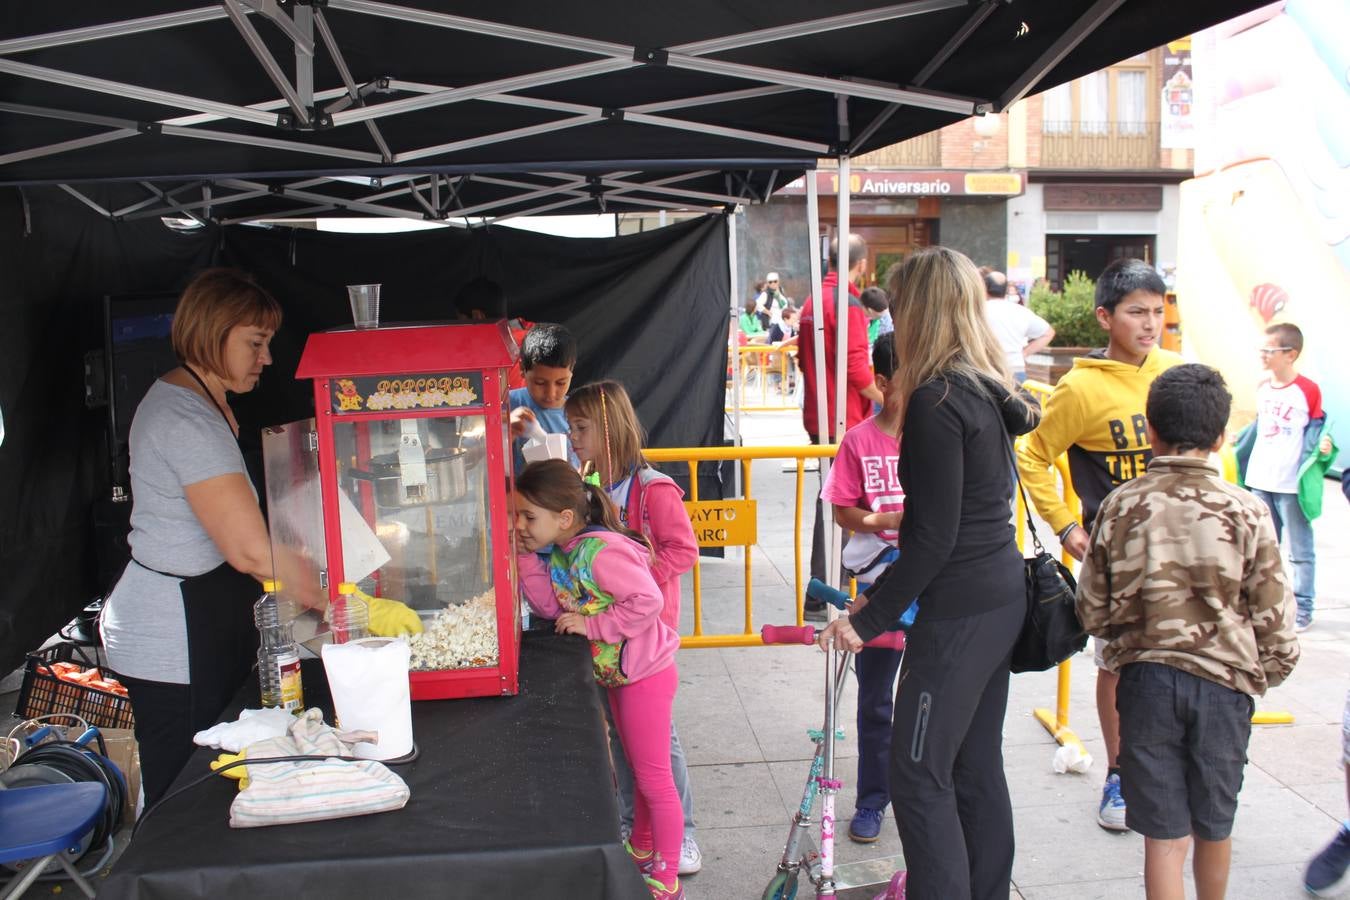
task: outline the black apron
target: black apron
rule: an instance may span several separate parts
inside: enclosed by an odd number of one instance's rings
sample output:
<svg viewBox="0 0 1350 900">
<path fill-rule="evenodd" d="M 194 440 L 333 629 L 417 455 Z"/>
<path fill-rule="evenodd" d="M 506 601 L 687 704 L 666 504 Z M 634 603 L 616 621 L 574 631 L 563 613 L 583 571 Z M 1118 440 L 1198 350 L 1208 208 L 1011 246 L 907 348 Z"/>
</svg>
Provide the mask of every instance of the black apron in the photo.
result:
<svg viewBox="0 0 1350 900">
<path fill-rule="evenodd" d="M 185 577 L 153 569 L 136 561 L 143 568 L 171 577 L 181 578 L 180 584 L 186 629 L 189 671 L 189 708 L 186 712 L 195 732 L 215 724 L 249 676 L 256 658 L 259 641 L 252 610 L 261 593 L 260 585 L 252 576 L 239 572 L 227 562 L 204 574 Z"/>
</svg>

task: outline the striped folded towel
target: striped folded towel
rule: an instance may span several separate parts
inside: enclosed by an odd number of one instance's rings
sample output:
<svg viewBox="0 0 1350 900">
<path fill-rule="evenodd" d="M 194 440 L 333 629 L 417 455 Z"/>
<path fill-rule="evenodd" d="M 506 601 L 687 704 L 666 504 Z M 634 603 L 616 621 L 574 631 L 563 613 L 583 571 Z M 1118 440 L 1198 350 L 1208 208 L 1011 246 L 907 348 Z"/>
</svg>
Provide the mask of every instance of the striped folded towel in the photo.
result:
<svg viewBox="0 0 1350 900">
<path fill-rule="evenodd" d="M 353 756 L 352 745 L 341 740 L 336 730 L 322 722 L 322 711 L 312 709 L 299 716 L 286 735 L 260 741 L 246 747 L 248 786 L 238 793 L 231 805 L 229 826 L 240 828 L 332 819 L 401 809 L 411 796 L 406 783 L 383 764 L 373 760 L 317 759 L 313 761 L 265 763 L 265 759 L 286 756 Z"/>
</svg>

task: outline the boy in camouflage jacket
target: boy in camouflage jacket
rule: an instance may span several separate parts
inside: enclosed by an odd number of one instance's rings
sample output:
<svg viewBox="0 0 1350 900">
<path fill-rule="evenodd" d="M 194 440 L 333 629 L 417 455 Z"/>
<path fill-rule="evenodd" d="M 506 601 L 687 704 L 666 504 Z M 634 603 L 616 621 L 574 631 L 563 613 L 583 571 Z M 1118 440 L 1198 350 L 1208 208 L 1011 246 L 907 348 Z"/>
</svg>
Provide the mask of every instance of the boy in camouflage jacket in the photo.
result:
<svg viewBox="0 0 1350 900">
<path fill-rule="evenodd" d="M 1155 454 L 1144 475 L 1110 493 L 1100 508 L 1079 581 L 1077 608 L 1085 630 L 1106 640 L 1104 664 L 1120 674 L 1117 702 L 1121 723 L 1121 764 L 1129 827 L 1145 836 L 1145 883 L 1149 898 L 1183 898 L 1182 871 L 1193 835 L 1195 840 L 1194 874 L 1199 898 L 1221 898 L 1226 888 L 1231 854 L 1230 837 L 1246 756 L 1254 698 L 1285 679 L 1298 659 L 1293 598 L 1267 506 L 1248 492 L 1223 481 L 1206 459 L 1221 446 L 1232 400 L 1220 375 L 1205 365 L 1180 365 L 1158 376 L 1150 390 L 1147 405 L 1148 429 Z"/>
</svg>

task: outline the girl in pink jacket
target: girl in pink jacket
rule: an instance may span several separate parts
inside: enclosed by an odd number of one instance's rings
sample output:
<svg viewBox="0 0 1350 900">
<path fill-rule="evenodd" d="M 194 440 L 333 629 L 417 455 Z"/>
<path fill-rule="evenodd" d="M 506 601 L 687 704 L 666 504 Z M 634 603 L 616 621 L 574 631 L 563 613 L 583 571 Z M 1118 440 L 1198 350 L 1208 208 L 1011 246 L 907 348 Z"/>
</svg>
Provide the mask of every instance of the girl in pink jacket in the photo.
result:
<svg viewBox="0 0 1350 900">
<path fill-rule="evenodd" d="M 585 483 L 566 461 L 552 460 L 527 465 L 517 478 L 515 502 L 519 576 L 524 596 L 537 615 L 556 620 L 556 631 L 588 637 L 596 680 L 606 688 L 613 720 L 636 783 L 634 822 L 628 850 L 642 870 L 653 898 L 683 898 L 676 871 L 682 830 L 681 806 L 670 768 L 668 737 L 678 676 L 674 660 L 680 638 L 659 616 L 662 598 L 648 567 L 649 550 L 643 537 L 620 524 L 612 503 L 601 488 Z"/>
<path fill-rule="evenodd" d="M 618 510 L 625 525 L 641 532 L 652 548 L 650 568 L 663 596 L 662 620 L 678 633 L 680 623 L 681 575 L 690 570 L 698 559 L 698 548 L 678 484 L 649 465 L 642 452 L 645 436 L 626 390 L 619 383 L 609 380 L 586 385 L 572 392 L 565 405 L 572 445 L 580 462 L 596 474 Z M 679 875 L 695 874 L 701 867 L 701 852 L 696 841 L 692 794 L 684 752 L 672 722 L 670 738 L 671 766 L 684 815 L 684 835 L 681 845 Z M 622 824 L 631 828 L 633 817 L 633 781 L 618 747 L 615 732 L 611 728 L 611 743 L 616 766 Z"/>
</svg>

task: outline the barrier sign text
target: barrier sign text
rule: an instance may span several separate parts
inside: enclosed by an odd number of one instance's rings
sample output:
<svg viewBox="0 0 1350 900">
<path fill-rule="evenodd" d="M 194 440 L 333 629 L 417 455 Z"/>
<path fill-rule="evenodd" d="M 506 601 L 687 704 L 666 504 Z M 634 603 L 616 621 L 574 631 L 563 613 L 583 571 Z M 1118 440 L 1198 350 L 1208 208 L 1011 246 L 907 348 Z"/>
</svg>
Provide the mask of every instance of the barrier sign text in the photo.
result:
<svg viewBox="0 0 1350 900">
<path fill-rule="evenodd" d="M 736 546 L 754 544 L 757 539 L 757 513 L 755 500 L 710 500 L 706 501 L 688 501 L 684 503 L 690 518 L 698 545 L 706 547 Z"/>
</svg>

